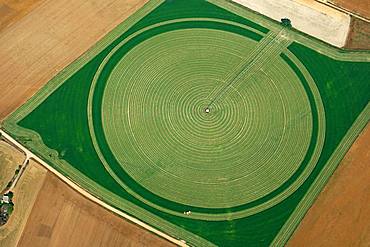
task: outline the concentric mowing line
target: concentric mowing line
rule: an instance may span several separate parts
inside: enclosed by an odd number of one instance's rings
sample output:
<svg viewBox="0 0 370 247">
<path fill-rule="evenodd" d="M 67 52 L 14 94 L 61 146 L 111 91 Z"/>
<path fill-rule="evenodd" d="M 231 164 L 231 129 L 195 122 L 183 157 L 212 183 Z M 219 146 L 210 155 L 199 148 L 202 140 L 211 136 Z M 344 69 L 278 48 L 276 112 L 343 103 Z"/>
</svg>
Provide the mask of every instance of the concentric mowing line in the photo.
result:
<svg viewBox="0 0 370 247">
<path fill-rule="evenodd" d="M 210 101 L 207 108 L 210 108 L 213 103 L 217 100 L 223 97 L 230 87 L 236 87 L 240 80 L 246 81 L 245 75 L 251 76 L 252 74 L 257 72 L 262 66 L 266 66 L 266 62 L 270 62 L 284 50 L 291 42 L 291 41 L 284 36 L 284 29 L 281 29 L 278 33 L 270 32 L 261 40 L 257 47 L 250 52 L 245 59 L 242 60 L 226 77 L 223 84 L 219 88 L 215 88 L 214 92 L 212 91 L 209 97 Z"/>
<path fill-rule="evenodd" d="M 218 199 L 219 200 L 225 199 L 223 200 L 224 202 L 226 207 L 230 206 L 230 198 L 226 198 L 226 201 L 225 198 L 225 190 L 221 190 L 221 194 L 220 192 L 218 197 L 216 193 L 215 196 L 215 201 L 212 203 L 216 203 Z M 135 101 L 135 105 L 138 106 L 138 111 L 142 110 L 141 106 L 146 106 L 146 109 L 149 104 L 148 103 L 144 103 L 143 100 L 145 100 L 145 98 L 141 98 L 139 93 L 139 95 L 135 96 L 134 97 L 138 99 L 143 99 L 140 101 L 138 103 L 136 99 Z M 134 149 L 133 151 L 140 154 L 139 155 L 139 158 L 143 158 L 143 157 L 148 156 L 146 158 L 149 158 L 149 161 L 153 164 L 154 164 L 152 160 L 151 161 L 149 156 L 146 155 L 147 150 L 143 152 L 143 151 L 141 146 L 139 146 L 136 151 Z M 156 78 L 160 81 L 162 79 L 161 77 L 161 73 L 158 73 L 158 71 L 162 71 L 157 69 L 153 71 L 152 70 L 153 74 L 150 74 L 151 79 L 152 78 Z M 142 182 L 143 183 L 148 180 L 148 178 L 151 174 L 149 173 L 147 173 L 137 178 L 137 180 Z M 166 61 L 162 59 L 164 63 L 164 68 L 166 67 L 165 65 L 169 63 L 170 64 L 171 64 L 175 61 L 180 59 L 181 61 L 181 54 L 180 57 L 177 53 L 177 55 L 173 61 L 171 61 L 173 58 L 168 61 Z M 179 193 L 178 191 L 174 191 L 174 194 L 176 194 L 175 200 L 179 197 L 184 194 L 184 191 L 183 191 Z M 110 117 L 107 118 L 109 119 L 108 123 L 112 123 L 116 122 L 114 118 L 114 114 Z M 227 123 L 228 118 L 224 118 L 222 121 L 224 122 L 224 126 L 229 126 L 228 121 Z M 110 144 L 111 148 L 118 144 L 119 147 L 122 147 L 121 144 L 113 142 Z M 160 191 L 162 191 L 165 187 L 167 191 L 169 189 L 168 184 L 164 184 Z M 164 105 L 165 106 L 162 106 L 162 110 L 164 109 L 163 113 L 166 113 L 166 109 L 168 109 L 168 107 Z M 136 163 L 128 162 L 125 163 L 130 165 L 128 166 L 132 166 L 134 167 Z M 182 182 L 181 186 L 178 187 L 180 188 L 185 188 L 185 192 L 187 187 Z M 191 145 L 192 143 L 194 147 L 194 141 L 192 140 L 189 141 L 190 145 L 187 145 L 191 147 L 193 146 Z M 220 75 L 216 78 L 213 78 L 212 79 L 217 82 L 220 79 L 216 79 L 219 78 L 221 78 Z M 154 98 L 153 102 L 159 102 L 160 98 Z M 242 99 L 238 99 L 240 104 L 240 102 L 244 103 L 245 102 L 249 102 Z M 130 119 L 130 121 L 134 121 L 135 117 L 136 116 L 132 116 L 128 119 Z M 161 150 L 166 150 L 158 147 L 156 152 L 161 152 Z M 155 150 L 156 149 L 156 145 L 152 146 L 151 145 L 150 149 Z M 145 127 L 144 129 L 141 129 L 139 128 L 138 131 L 141 132 L 145 131 Z M 116 109 L 117 106 L 112 106 L 114 107 L 109 107 L 109 109 Z M 116 131 L 115 135 L 120 135 L 120 131 Z M 121 90 L 117 90 L 115 88 L 113 91 L 118 93 Z M 166 136 L 160 136 L 161 139 L 165 140 Z M 255 190 L 254 193 L 255 194 L 260 192 L 259 190 Z M 187 75 L 185 74 L 180 77 L 185 78 L 186 78 Z M 133 96 L 131 91 L 128 91 L 128 95 L 132 95 Z M 197 195 L 192 195 L 191 199 L 194 200 L 194 197 Z M 189 120 L 189 117 L 185 115 L 183 115 L 187 117 L 183 118 L 186 120 L 188 118 Z M 215 189 L 213 186 L 211 189 L 211 191 L 215 191 Z M 120 95 L 119 98 L 126 98 L 122 95 Z M 183 137 L 184 139 L 184 136 L 180 136 L 180 141 Z M 207 91 L 211 90 L 211 89 L 213 86 L 209 88 L 210 89 L 205 91 Z M 212 72 L 217 74 L 217 71 L 214 71 Z M 157 170 L 156 175 L 157 173 L 160 178 L 160 176 Z M 215 185 L 219 185 L 219 183 L 214 183 Z M 164 49 L 165 51 L 166 47 L 164 44 Z M 304 139 L 308 139 L 306 135 Z M 254 170 L 258 172 L 258 168 Z M 195 188 L 189 187 L 187 188 L 193 189 Z M 207 185 L 207 182 L 203 183 L 205 182 L 202 183 Z M 254 184 L 254 187 L 259 186 Z M 118 73 L 121 75 L 123 75 L 123 73 Z M 175 79 L 177 78 L 171 78 L 171 80 Z M 157 106 L 159 107 L 156 108 L 161 109 L 161 107 Z M 198 111 L 203 113 L 205 112 L 203 111 Z M 162 168 L 162 172 L 166 170 L 165 169 L 163 170 Z M 211 183 L 208 182 L 208 183 L 212 185 L 212 181 Z M 235 95 L 238 95 L 237 91 Z M 196 130 L 196 128 L 191 129 L 194 130 Z M 192 156 L 188 156 L 189 159 Z M 178 178 L 181 178 L 181 176 L 178 176 Z M 224 183 L 226 182 L 224 181 L 220 181 Z M 249 188 L 253 187 L 253 186 L 249 186 Z M 145 86 L 143 90 L 145 91 Z M 161 88 L 164 90 L 165 90 L 165 88 Z M 252 174 L 253 174 L 253 172 L 249 173 Z M 198 36 L 194 36 L 195 38 Z M 200 69 L 203 67 L 199 67 Z M 147 91 L 151 91 L 149 90 L 147 89 Z M 268 115 L 272 115 L 274 114 L 270 114 Z M 235 138 L 233 139 L 237 139 L 239 138 Z M 199 141 L 198 139 L 198 143 L 199 145 Z M 205 176 L 201 176 L 201 178 Z M 259 177 L 259 181 L 261 180 Z M 200 114 L 198 117 L 201 116 Z M 232 116 L 231 118 L 228 119 L 232 119 Z M 146 62 L 142 63 L 145 64 L 145 63 Z M 116 120 L 119 121 L 119 120 L 120 119 Z M 192 151 L 191 148 L 190 151 Z M 141 154 L 142 157 L 140 157 Z M 167 155 L 163 156 L 166 157 L 166 156 Z M 154 181 L 156 181 L 155 178 Z M 177 185 L 176 188 L 178 188 Z M 134 59 L 133 62 L 134 64 Z M 303 97 L 304 99 L 304 94 Z M 120 108 L 123 109 L 125 108 Z M 191 115 L 190 118 L 191 120 Z M 140 128 L 140 125 L 138 125 L 139 126 Z M 258 137 L 253 137 L 256 138 Z M 195 145 L 197 144 L 196 142 Z M 188 174 L 191 175 L 193 174 Z M 113 118 L 113 122 L 112 120 Z"/>
</svg>

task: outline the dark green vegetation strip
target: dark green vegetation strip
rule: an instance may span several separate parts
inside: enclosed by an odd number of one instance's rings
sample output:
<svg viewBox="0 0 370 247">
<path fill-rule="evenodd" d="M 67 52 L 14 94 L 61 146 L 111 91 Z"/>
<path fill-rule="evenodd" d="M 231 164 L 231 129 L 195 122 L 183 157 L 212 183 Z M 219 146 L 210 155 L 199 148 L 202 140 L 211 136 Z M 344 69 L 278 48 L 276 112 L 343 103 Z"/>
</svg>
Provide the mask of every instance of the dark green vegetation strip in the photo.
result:
<svg viewBox="0 0 370 247">
<path fill-rule="evenodd" d="M 161 217 L 205 238 L 219 245 L 226 246 L 266 246 L 271 242 L 293 211 L 323 167 L 330 156 L 359 113 L 363 110 L 370 98 L 370 87 L 368 71 L 370 71 L 370 63 L 337 61 L 296 43 L 290 46 L 289 50 L 295 54 L 303 63 L 314 79 L 320 92 L 325 108 L 327 130 L 323 152 L 317 165 L 308 179 L 294 194 L 276 206 L 255 215 L 245 218 L 231 221 L 209 222 L 173 216 L 152 209 L 138 201 L 127 193 L 113 180 L 100 163 L 91 142 L 87 120 L 87 101 L 90 84 L 97 68 L 109 51 L 126 37 L 141 28 L 161 21 L 180 18 L 205 17 L 231 20 L 246 24 L 261 31 L 267 31 L 258 25 L 203 1 L 167 1 L 135 25 L 131 29 L 116 40 L 106 49 L 99 54 L 66 82 L 29 115 L 19 122 L 20 126 L 36 131 L 41 135 L 45 144 L 58 151 L 60 158 L 64 159 L 84 174 L 109 190 Z"/>
<path fill-rule="evenodd" d="M 268 33 L 268 29 L 250 20 L 246 19 L 231 12 L 225 10 L 203 0 L 168 0 L 159 7 L 146 16 L 141 23 L 136 26 L 137 30 L 144 27 L 152 24 L 170 20 L 185 18 L 212 18 L 221 19 L 243 24 L 251 27 L 263 33 Z"/>
</svg>

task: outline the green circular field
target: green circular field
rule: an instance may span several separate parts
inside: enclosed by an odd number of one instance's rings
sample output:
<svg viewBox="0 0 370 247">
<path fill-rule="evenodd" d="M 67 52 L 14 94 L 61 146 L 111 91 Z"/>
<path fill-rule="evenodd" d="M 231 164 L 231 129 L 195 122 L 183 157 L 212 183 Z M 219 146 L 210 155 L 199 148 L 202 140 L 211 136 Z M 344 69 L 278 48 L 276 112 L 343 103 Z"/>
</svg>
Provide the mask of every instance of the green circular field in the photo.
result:
<svg viewBox="0 0 370 247">
<path fill-rule="evenodd" d="M 276 204 L 287 192 L 292 193 L 298 186 L 292 180 L 299 169 L 302 176 L 307 176 L 313 164 L 307 154 L 309 149 L 315 148 L 313 125 L 312 104 L 300 79 L 282 59 L 277 59 L 267 67 L 258 67 L 256 72 L 247 73 L 238 79 L 237 85 L 226 86 L 231 73 L 256 49 L 258 42 L 242 35 L 222 30 L 199 28 L 188 28 L 163 32 L 136 43 L 110 65 L 110 60 L 114 59 L 114 51 L 97 72 L 96 79 L 109 70 L 100 89 L 100 102 L 98 113 L 101 123 L 99 128 L 94 120 L 93 136 L 96 140 L 95 145 L 106 168 L 117 181 L 135 197 L 150 205 L 171 213 L 181 214 L 188 209 L 196 215 L 198 210 L 201 215 L 243 211 L 263 204 L 269 206 Z"/>
</svg>

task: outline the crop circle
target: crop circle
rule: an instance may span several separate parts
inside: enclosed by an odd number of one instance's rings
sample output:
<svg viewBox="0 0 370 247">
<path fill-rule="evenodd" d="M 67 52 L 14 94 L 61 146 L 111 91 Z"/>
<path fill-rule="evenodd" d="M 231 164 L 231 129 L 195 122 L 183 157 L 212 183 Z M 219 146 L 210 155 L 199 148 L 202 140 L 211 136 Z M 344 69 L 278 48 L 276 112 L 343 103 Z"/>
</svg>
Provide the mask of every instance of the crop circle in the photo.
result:
<svg viewBox="0 0 370 247">
<path fill-rule="evenodd" d="M 204 28 L 191 28 L 167 31 L 142 40 L 130 48 L 111 65 L 109 63 L 118 49 L 105 62 L 96 76 L 97 80 L 108 70 L 101 92 L 98 117 L 94 122 L 93 138 L 98 139 L 94 143 L 106 165 L 110 166 L 112 160 L 119 165 L 109 170 L 134 196 L 151 205 L 157 204 L 167 212 L 180 213 L 188 208 L 203 215 L 244 210 L 244 206 L 260 201 L 271 206 L 278 202 L 279 193 L 275 193 L 293 177 L 306 161 L 305 169 L 312 170 L 315 162 L 311 157 L 307 157 L 308 150 L 314 148 L 316 153 L 321 150 L 315 140 L 318 134 L 314 125 L 318 124 L 312 112 L 312 104 L 302 83 L 282 59 L 277 59 L 269 67 L 261 67 L 256 73 L 244 75 L 237 87 L 224 87 L 226 75 L 245 59 L 245 55 L 252 52 L 259 43 L 236 33 Z M 221 97 L 213 101 L 219 90 L 225 90 Z M 100 142 L 96 135 L 98 131 L 104 142 Z M 94 127 L 97 120 L 101 122 L 100 128 Z M 127 179 L 119 176 L 122 171 Z M 287 185 L 285 191 L 291 188 Z"/>
</svg>

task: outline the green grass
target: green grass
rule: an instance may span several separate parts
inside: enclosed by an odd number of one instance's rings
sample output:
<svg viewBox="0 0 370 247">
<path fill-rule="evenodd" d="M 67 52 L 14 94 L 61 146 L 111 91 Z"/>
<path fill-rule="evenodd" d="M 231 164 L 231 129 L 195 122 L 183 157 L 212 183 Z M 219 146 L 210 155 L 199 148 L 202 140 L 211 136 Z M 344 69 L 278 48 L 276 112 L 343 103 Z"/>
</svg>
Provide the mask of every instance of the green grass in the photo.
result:
<svg viewBox="0 0 370 247">
<path fill-rule="evenodd" d="M 143 11 L 127 21 L 127 25 L 118 28 L 88 53 L 54 79 L 29 102 L 9 117 L 4 123 L 5 129 L 64 174 L 113 206 L 127 212 L 168 233 L 198 246 L 214 244 L 224 246 L 267 246 L 275 239 L 287 239 L 295 227 L 284 230 L 289 222 L 297 223 L 302 214 L 297 206 L 308 195 L 319 192 L 310 188 L 318 177 L 328 178 L 330 174 L 324 176 L 321 172 L 329 166 L 337 165 L 345 151 L 336 149 L 341 143 L 353 140 L 346 136 L 353 131 L 353 137 L 360 129 L 350 130 L 359 115 L 368 105 L 370 97 L 369 62 L 359 62 L 369 54 L 341 53 L 314 41 L 307 41 L 296 33 L 285 29 L 254 14 L 221 1 L 217 3 L 224 8 L 202 1 L 165 1 L 154 9 L 155 3 L 146 6 L 147 14 Z M 216 183 L 220 177 L 229 180 L 242 177 L 239 185 Z M 186 177 L 180 182 L 168 179 L 167 173 Z M 231 164 L 245 164 L 224 174 Z M 362 126 L 370 119 L 367 113 L 358 124 Z M 194 181 L 213 184 L 194 187 Z M 182 211 L 193 210 L 193 215 L 183 216 Z M 210 105 L 211 112 L 208 116 L 202 109 Z M 129 119 L 126 114 L 129 104 L 132 112 Z M 240 143 L 236 140 L 254 140 L 254 146 L 247 141 Z M 292 43 L 292 37 L 305 44 Z M 249 132 L 240 126 L 249 126 L 253 131 Z M 252 162 L 247 162 L 254 154 L 258 154 Z M 330 157 L 336 157 L 335 162 L 328 162 Z M 273 157 L 274 162 L 268 163 L 268 157 Z M 132 40 L 121 42 L 131 35 Z M 328 54 L 317 53 L 316 48 Z M 247 176 L 257 170 L 256 176 Z M 290 38 L 283 40 L 281 34 Z M 171 126 L 177 127 L 168 131 Z"/>
</svg>

